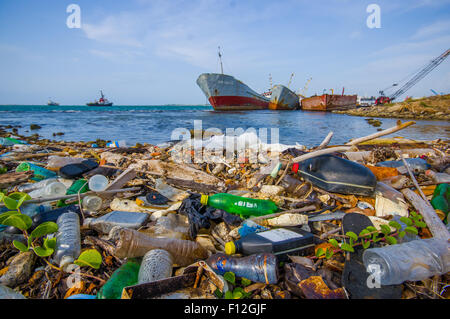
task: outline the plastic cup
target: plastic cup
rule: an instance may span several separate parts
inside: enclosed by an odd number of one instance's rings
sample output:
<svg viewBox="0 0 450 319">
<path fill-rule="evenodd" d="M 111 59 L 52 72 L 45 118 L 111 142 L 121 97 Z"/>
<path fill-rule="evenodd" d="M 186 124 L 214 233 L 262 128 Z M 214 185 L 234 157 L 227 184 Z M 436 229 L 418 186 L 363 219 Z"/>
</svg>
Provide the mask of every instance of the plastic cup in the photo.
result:
<svg viewBox="0 0 450 319">
<path fill-rule="evenodd" d="M 108 184 L 108 180 L 105 176 L 99 174 L 92 176 L 89 180 L 89 188 L 90 190 L 98 192 L 103 191 L 107 188 Z"/>
</svg>

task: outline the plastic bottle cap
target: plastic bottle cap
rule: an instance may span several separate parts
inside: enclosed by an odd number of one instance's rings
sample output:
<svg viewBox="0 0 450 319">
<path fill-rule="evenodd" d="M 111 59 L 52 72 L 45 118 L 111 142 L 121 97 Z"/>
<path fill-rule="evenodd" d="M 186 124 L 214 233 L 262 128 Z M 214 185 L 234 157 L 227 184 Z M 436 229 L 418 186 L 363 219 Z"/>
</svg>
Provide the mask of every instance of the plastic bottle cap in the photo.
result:
<svg viewBox="0 0 450 319">
<path fill-rule="evenodd" d="M 292 172 L 297 173 L 299 169 L 299 163 L 294 163 L 292 166 Z"/>
<path fill-rule="evenodd" d="M 201 195 L 201 197 L 200 201 L 202 205 L 207 205 L 209 196 L 207 195 Z"/>
<path fill-rule="evenodd" d="M 227 242 L 225 245 L 225 251 L 227 255 L 231 255 L 235 253 L 236 251 L 236 247 L 234 243 L 235 242 Z"/>
</svg>

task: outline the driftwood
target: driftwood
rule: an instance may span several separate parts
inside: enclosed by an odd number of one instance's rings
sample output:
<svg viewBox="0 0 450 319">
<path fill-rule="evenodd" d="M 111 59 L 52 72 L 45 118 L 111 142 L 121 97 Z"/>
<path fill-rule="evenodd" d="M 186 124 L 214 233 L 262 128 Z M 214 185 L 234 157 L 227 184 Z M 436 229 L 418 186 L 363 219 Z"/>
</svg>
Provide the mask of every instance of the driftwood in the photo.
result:
<svg viewBox="0 0 450 319">
<path fill-rule="evenodd" d="M 20 184 L 26 182 L 34 175 L 33 171 L 26 171 L 22 172 L 13 172 L 7 173 L 0 175 L 0 188 L 6 188 Z"/>
<path fill-rule="evenodd" d="M 190 189 L 194 191 L 205 193 L 209 193 L 220 192 L 224 191 L 224 189 L 225 188 L 214 185 L 210 185 L 196 182 L 191 180 L 187 180 L 171 178 L 166 178 L 165 180 L 167 184 L 169 184 L 178 187 Z"/>
<path fill-rule="evenodd" d="M 416 193 L 409 189 L 400 190 L 403 194 L 423 217 L 426 224 L 434 237 L 441 238 L 445 240 L 450 240 L 450 234 L 445 226 L 438 216 L 433 208 L 430 204 L 419 197 Z"/>
<path fill-rule="evenodd" d="M 378 132 L 367 136 L 355 139 L 345 144 L 348 145 L 356 145 L 360 143 L 364 142 L 383 136 L 396 132 L 403 129 L 416 123 L 416 122 L 412 121 L 404 123 L 403 124 L 399 121 L 398 120 L 397 126 Z"/>
<path fill-rule="evenodd" d="M 302 208 L 289 210 L 284 211 L 272 214 L 250 218 L 249 219 L 257 223 L 257 222 L 262 220 L 276 217 L 280 216 L 284 214 L 291 213 L 300 213 L 312 211 L 316 209 L 316 207 L 315 205 L 311 205 Z"/>
<path fill-rule="evenodd" d="M 329 133 L 319 146 L 315 149 L 318 150 L 325 148 L 328 145 L 331 140 L 331 137 L 332 139 L 334 133 L 333 132 L 329 132 Z"/>
<path fill-rule="evenodd" d="M 426 197 L 418 184 L 418 183 L 410 169 L 410 168 L 403 155 L 402 153 L 401 160 L 403 161 L 404 165 L 406 168 L 410 177 L 414 184 L 416 188 L 420 194 L 423 200 L 428 204 L 428 201 Z"/>
<path fill-rule="evenodd" d="M 105 190 L 106 191 L 120 190 L 123 186 L 136 177 L 137 173 L 135 172 L 133 168 L 128 168 L 117 177 Z M 102 196 L 104 198 L 108 198 L 112 197 L 115 193 L 103 193 Z"/>
</svg>

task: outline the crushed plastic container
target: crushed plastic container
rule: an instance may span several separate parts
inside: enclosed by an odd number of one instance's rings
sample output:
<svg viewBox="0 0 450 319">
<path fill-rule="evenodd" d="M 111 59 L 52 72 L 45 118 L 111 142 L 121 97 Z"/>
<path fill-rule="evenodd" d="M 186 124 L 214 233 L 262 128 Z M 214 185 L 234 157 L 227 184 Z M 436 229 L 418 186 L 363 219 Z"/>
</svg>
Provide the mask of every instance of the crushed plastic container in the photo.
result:
<svg viewBox="0 0 450 319">
<path fill-rule="evenodd" d="M 137 229 L 146 223 L 149 219 L 149 215 L 145 213 L 117 211 L 113 211 L 98 218 L 86 218 L 84 221 L 83 226 L 96 230 L 101 233 L 108 234 L 114 226 L 118 226 L 131 229 Z"/>
<path fill-rule="evenodd" d="M 31 179 L 35 181 L 40 181 L 49 178 L 56 178 L 57 174 L 54 172 L 34 164 L 26 162 L 22 163 L 16 167 L 16 172 L 33 171 L 34 173 L 33 177 Z"/>
<path fill-rule="evenodd" d="M 155 249 L 151 250 L 144 255 L 140 268 L 138 276 L 138 284 L 147 283 L 171 277 L 173 268 L 173 259 L 169 252 L 161 249 Z"/>
<path fill-rule="evenodd" d="M 292 171 L 299 174 L 306 180 L 310 182 L 317 187 L 329 192 L 344 194 L 370 196 L 374 193 L 377 182 L 376 178 L 372 172 L 366 167 L 360 164 L 332 155 L 327 154 L 309 159 L 299 163 L 294 163 L 292 167 Z"/>
<path fill-rule="evenodd" d="M 227 272 L 233 272 L 236 276 L 245 278 L 255 282 L 259 282 L 269 284 L 277 284 L 279 276 L 278 269 L 278 262 L 276 256 L 272 254 L 266 253 L 255 254 L 250 256 L 239 258 L 228 256 L 222 253 L 217 253 L 208 258 L 206 262 L 214 271 L 220 275 L 223 275 Z"/>
<path fill-rule="evenodd" d="M 41 188 L 34 190 L 29 193 L 30 197 L 34 199 L 39 198 L 51 198 L 65 195 L 67 190 L 66 186 L 62 183 L 57 181 L 55 181 Z"/>
<path fill-rule="evenodd" d="M 73 212 L 68 212 L 61 215 L 56 222 L 58 226 L 58 230 L 56 236 L 56 247 L 53 259 L 63 268 L 70 264 L 74 262 L 75 259 L 78 258 L 81 249 L 80 228 L 79 215 Z"/>
<path fill-rule="evenodd" d="M 277 206 L 273 201 L 269 200 L 256 199 L 243 197 L 230 194 L 226 193 L 219 193 L 210 196 L 206 195 L 201 195 L 201 203 L 204 205 L 211 206 L 218 209 L 221 209 L 229 213 L 236 214 L 248 217 L 251 216 L 261 216 L 271 214 L 276 212 L 279 210 Z"/>
<path fill-rule="evenodd" d="M 421 158 L 405 158 L 405 160 L 412 172 L 417 173 L 424 171 L 430 168 L 430 166 L 427 162 L 427 161 Z M 376 166 L 381 167 L 393 167 L 398 169 L 403 168 L 403 171 L 399 170 L 400 173 L 405 173 L 406 167 L 405 168 L 404 163 L 401 159 L 397 161 L 386 161 L 377 163 Z"/>
<path fill-rule="evenodd" d="M 371 248 L 364 251 L 363 256 L 363 261 L 367 270 L 370 264 L 373 271 L 379 269 L 375 276 L 379 273 L 380 285 L 391 285 L 400 284 L 406 281 L 417 281 L 426 279 L 435 275 L 441 275 L 450 271 L 450 244 L 444 240 L 439 238 L 424 239 L 416 240 L 400 244 L 390 245 L 378 248 Z"/>
<path fill-rule="evenodd" d="M 82 205 L 83 209 L 94 212 L 98 211 L 101 207 L 103 202 L 101 198 L 97 196 L 93 195 L 87 195 L 89 196 L 85 196 L 82 201 Z"/>
<path fill-rule="evenodd" d="M 108 180 L 105 176 L 98 174 L 89 178 L 89 189 L 96 192 L 104 191 L 107 188 L 108 184 Z"/>
<path fill-rule="evenodd" d="M 54 182 L 56 182 L 59 180 L 56 178 L 48 178 L 50 179 L 46 179 L 39 182 L 33 183 L 28 183 L 17 186 L 17 190 L 20 192 L 24 192 L 28 193 L 34 190 L 42 188 Z"/>
</svg>

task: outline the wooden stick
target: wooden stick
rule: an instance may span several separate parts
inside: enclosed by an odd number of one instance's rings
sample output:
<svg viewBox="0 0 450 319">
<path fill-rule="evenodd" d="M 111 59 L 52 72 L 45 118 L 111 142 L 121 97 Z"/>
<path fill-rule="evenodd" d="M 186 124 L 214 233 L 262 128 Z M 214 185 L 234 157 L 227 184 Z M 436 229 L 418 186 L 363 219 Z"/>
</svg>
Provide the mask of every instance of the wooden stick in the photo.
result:
<svg viewBox="0 0 450 319">
<path fill-rule="evenodd" d="M 325 149 L 314 151 L 297 157 L 291 160 L 291 162 L 295 163 L 304 161 L 308 159 L 316 157 L 321 155 L 328 154 L 336 152 L 343 152 L 348 151 L 353 147 L 349 146 L 336 146 L 338 147 L 333 147 Z"/>
<path fill-rule="evenodd" d="M 334 133 L 331 131 L 317 148 L 316 150 L 318 150 L 322 149 L 328 145 L 331 140 L 331 137 L 332 139 Z"/>
<path fill-rule="evenodd" d="M 431 205 L 420 198 L 416 193 L 409 189 L 404 189 L 400 192 L 407 198 L 416 209 L 423 217 L 425 222 L 432 233 L 433 237 L 441 238 L 448 241 L 450 238 L 450 234 L 443 222 L 440 219 Z"/>
<path fill-rule="evenodd" d="M 412 121 L 404 123 L 402 124 L 399 120 L 397 126 L 378 132 L 364 137 L 358 138 L 347 143 L 344 145 L 355 145 L 367 141 L 396 132 L 403 129 L 416 123 L 416 122 Z"/>
<path fill-rule="evenodd" d="M 291 213 L 299 213 L 311 211 L 316 209 L 316 206 L 312 205 L 301 208 L 289 210 L 284 211 L 277 213 L 261 216 L 250 218 L 249 219 L 255 222 L 261 221 L 262 220 L 276 217 L 280 216 L 284 214 Z"/>
<path fill-rule="evenodd" d="M 420 194 L 423 200 L 427 203 L 428 203 L 428 199 L 427 198 L 421 189 L 418 183 L 410 169 L 409 165 L 406 161 L 403 155 L 403 154 L 400 155 L 402 162 L 403 160 L 404 165 L 406 168 L 416 188 Z"/>
</svg>

